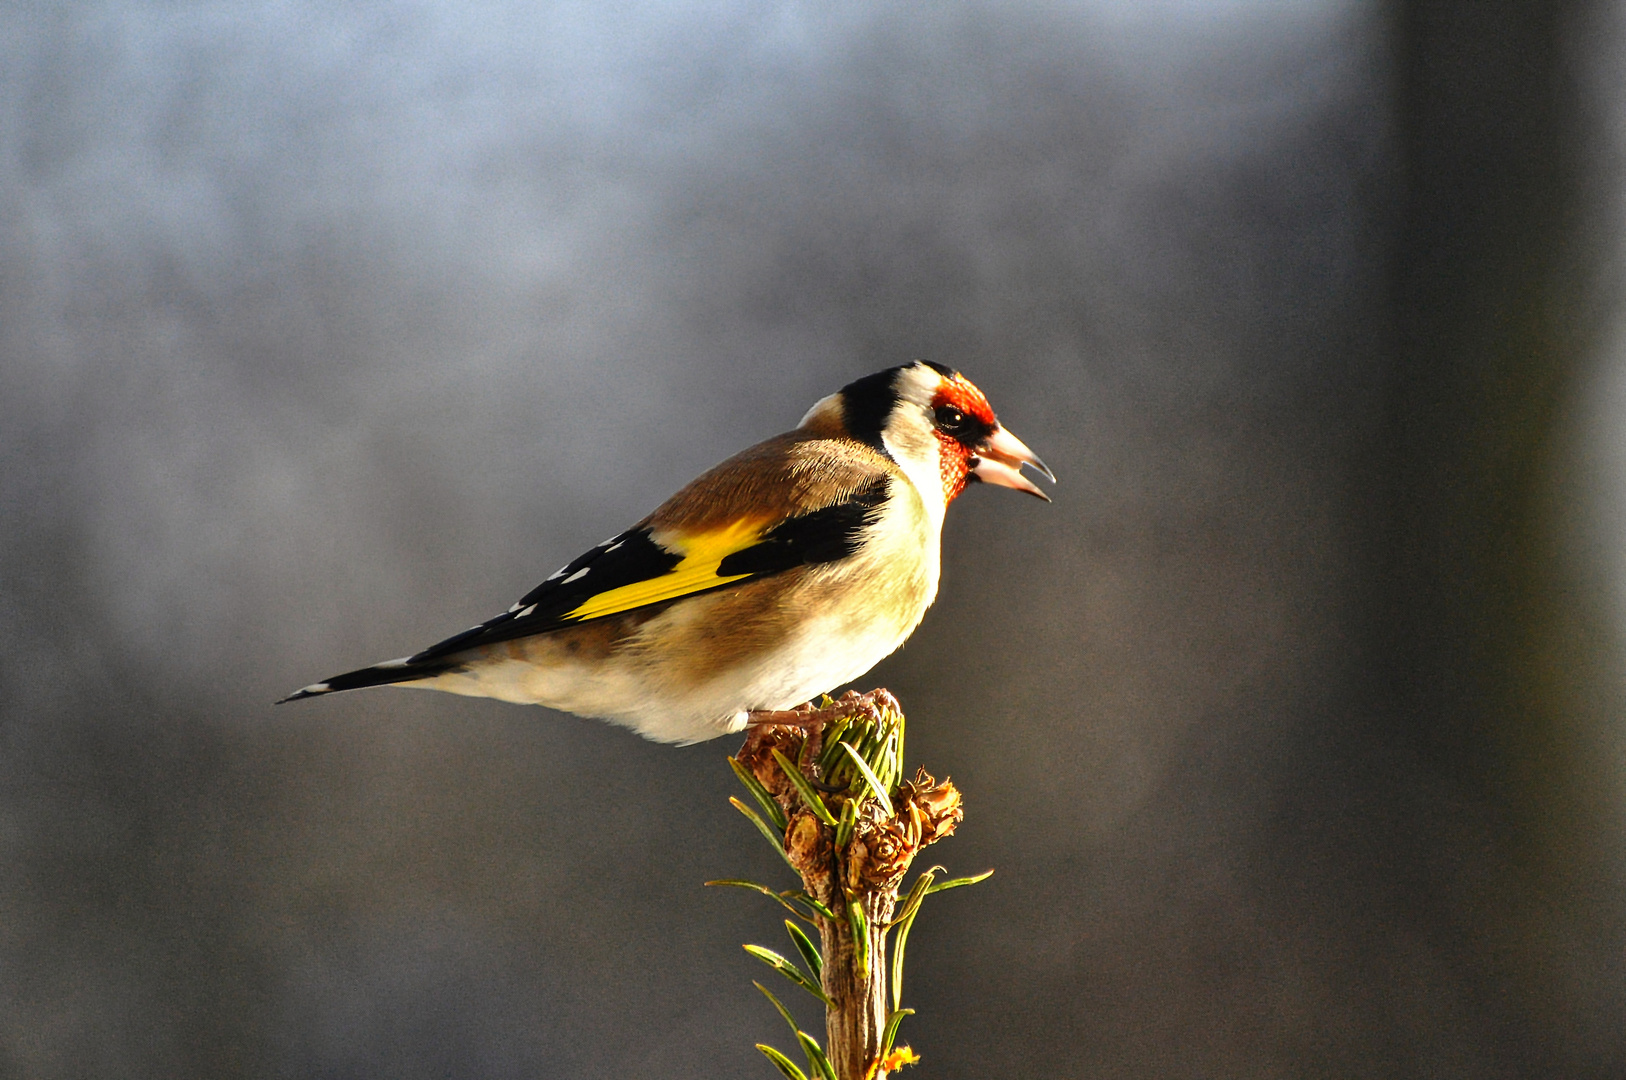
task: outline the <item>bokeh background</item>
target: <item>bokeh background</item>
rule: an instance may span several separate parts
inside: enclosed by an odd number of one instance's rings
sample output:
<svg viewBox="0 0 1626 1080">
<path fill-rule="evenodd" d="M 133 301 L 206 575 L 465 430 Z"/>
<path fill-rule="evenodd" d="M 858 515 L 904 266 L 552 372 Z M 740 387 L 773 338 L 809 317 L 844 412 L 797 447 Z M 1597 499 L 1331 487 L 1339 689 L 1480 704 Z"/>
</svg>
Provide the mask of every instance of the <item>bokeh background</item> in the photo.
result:
<svg viewBox="0 0 1626 1080">
<path fill-rule="evenodd" d="M 941 598 L 907 648 L 872 673 L 910 708 L 912 755 L 967 793 L 967 824 L 934 854 L 956 873 L 998 867 L 991 883 L 934 900 L 911 938 L 905 1038 L 925 1055 L 921 1077 L 1616 1077 L 1626 1074 L 1626 437 L 1620 277 L 1624 23 L 1618 5 L 1505 0 L 822 3 L 16 2 L 0 10 L 0 1075 L 13 1078 L 770 1076 L 752 1043 L 783 1040 L 739 943 L 780 937 L 775 908 L 703 880 L 777 874 L 772 856 L 731 809 L 723 742 L 676 749 L 542 709 L 386 690 L 273 709 L 269 702 L 316 678 L 417 648 L 493 612 L 720 458 L 782 429 L 847 379 L 919 356 L 963 368 L 1060 475 L 1055 505 L 974 488 L 950 512 Z"/>
</svg>

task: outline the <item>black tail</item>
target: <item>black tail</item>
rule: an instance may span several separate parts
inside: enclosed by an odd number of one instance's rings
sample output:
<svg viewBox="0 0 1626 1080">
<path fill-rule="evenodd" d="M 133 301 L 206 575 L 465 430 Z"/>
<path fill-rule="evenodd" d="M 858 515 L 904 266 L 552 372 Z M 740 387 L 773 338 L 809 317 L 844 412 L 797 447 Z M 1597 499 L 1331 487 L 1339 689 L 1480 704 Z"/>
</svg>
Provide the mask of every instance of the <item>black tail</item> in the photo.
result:
<svg viewBox="0 0 1626 1080">
<path fill-rule="evenodd" d="M 307 686 L 280 700 L 277 704 L 344 691 L 368 687 L 414 681 L 433 677 L 456 665 L 436 664 L 413 665 L 406 659 L 397 659 L 338 675 L 321 682 Z"/>
</svg>

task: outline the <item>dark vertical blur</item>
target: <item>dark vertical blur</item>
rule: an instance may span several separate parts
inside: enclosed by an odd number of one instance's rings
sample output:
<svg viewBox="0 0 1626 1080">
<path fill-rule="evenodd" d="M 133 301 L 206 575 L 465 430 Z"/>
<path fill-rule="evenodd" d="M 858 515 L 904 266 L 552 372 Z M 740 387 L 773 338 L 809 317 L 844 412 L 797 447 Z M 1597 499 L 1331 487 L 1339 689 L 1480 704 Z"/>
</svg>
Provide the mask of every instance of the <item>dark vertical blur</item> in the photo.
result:
<svg viewBox="0 0 1626 1080">
<path fill-rule="evenodd" d="M 1592 386 L 1620 300 L 1604 284 L 1619 237 L 1613 194 L 1620 173 L 1599 175 L 1618 102 L 1600 95 L 1599 54 L 1608 51 L 1618 13 L 1605 4 L 1423 1 L 1393 5 L 1396 132 L 1402 196 L 1395 224 L 1393 290 L 1395 365 L 1378 471 L 1393 514 L 1374 533 L 1372 633 L 1376 671 L 1393 674 L 1393 696 L 1379 726 L 1395 746 L 1381 755 L 1409 791 L 1386 796 L 1398 817 L 1391 837 L 1411 902 L 1445 915 L 1441 932 L 1481 1014 L 1483 1051 L 1508 1075 L 1618 1076 L 1626 1049 L 1626 927 L 1622 899 L 1619 640 L 1609 621 L 1610 567 L 1575 542 L 1589 489 L 1583 469 L 1581 396 Z M 1429 823 L 1421 831 L 1402 820 L 1411 813 Z"/>
<path fill-rule="evenodd" d="M 1054 505 L 974 488 L 949 513 L 941 598 L 909 645 L 873 673 L 909 706 L 911 751 L 967 793 L 967 825 L 933 853 L 956 872 L 998 867 L 990 883 L 934 902 L 912 935 L 906 1035 L 932 1077 L 1620 1077 L 1626 1064 L 1626 771 L 1621 632 L 1626 604 L 1626 367 L 1621 363 L 1622 13 L 1607 3 L 729 4 L 171 5 L 95 0 L 0 9 L 0 1076 L 33 1078 L 771 1076 L 751 1044 L 780 1036 L 738 943 L 781 935 L 775 910 L 698 883 L 778 871 L 730 807 L 724 744 L 660 748 L 599 724 L 496 703 L 386 690 L 273 709 L 270 700 L 331 671 L 399 654 L 490 614 L 717 459 L 791 424 L 812 401 L 857 375 L 918 355 L 963 368 L 1061 477 Z"/>
</svg>

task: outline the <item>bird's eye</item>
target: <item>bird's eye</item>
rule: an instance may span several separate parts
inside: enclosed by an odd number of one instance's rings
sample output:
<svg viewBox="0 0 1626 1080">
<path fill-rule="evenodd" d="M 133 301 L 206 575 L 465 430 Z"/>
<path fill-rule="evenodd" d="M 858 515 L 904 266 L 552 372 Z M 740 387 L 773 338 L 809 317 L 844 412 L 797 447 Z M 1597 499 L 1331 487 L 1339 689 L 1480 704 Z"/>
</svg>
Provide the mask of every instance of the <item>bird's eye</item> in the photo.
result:
<svg viewBox="0 0 1626 1080">
<path fill-rule="evenodd" d="M 934 419 L 937 427 L 952 434 L 963 431 L 966 427 L 966 416 L 958 409 L 947 405 L 936 407 Z"/>
</svg>

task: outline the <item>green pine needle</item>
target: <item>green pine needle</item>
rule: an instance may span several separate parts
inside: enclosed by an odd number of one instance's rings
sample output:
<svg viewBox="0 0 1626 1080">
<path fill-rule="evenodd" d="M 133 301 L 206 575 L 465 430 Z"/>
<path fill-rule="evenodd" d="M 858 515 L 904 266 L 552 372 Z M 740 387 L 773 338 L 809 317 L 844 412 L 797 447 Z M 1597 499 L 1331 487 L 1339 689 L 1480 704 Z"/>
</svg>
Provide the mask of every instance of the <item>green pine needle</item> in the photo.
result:
<svg viewBox="0 0 1626 1080">
<path fill-rule="evenodd" d="M 810 923 L 816 923 L 815 918 L 795 906 L 793 901 L 806 904 L 817 914 L 830 918 L 827 908 L 802 892 L 794 890 L 778 892 L 758 883 L 737 879 L 720 879 L 704 882 L 705 886 L 728 886 L 748 889 L 759 892 L 777 901 L 794 915 Z"/>
<path fill-rule="evenodd" d="M 739 762 L 737 758 L 731 756 L 727 759 L 737 777 L 757 801 L 769 819 L 783 835 L 788 825 L 784 810 L 754 775 Z"/>
<path fill-rule="evenodd" d="M 821 797 L 811 786 L 798 767 L 791 762 L 776 748 L 770 752 L 786 776 L 796 788 L 803 801 L 824 824 L 834 827 L 838 824 L 837 819 L 832 815 Z"/>
<path fill-rule="evenodd" d="M 897 1010 L 901 1005 L 905 949 L 909 932 L 919 908 L 918 903 L 898 925 L 892 947 L 891 968 L 891 992 L 893 1008 Z"/>
<path fill-rule="evenodd" d="M 858 801 L 849 799 L 844 805 L 841 819 L 837 829 L 835 840 L 836 847 L 841 850 L 845 850 L 855 827 L 858 808 Z"/>
<path fill-rule="evenodd" d="M 815 1039 L 805 1032 L 798 1030 L 796 1034 L 812 1069 L 818 1073 L 822 1080 L 837 1080 L 834 1068 L 828 1057 Z"/>
<path fill-rule="evenodd" d="M 756 1048 L 789 1080 L 808 1080 L 804 1073 L 784 1055 L 773 1047 L 762 1044 L 756 1044 Z"/>
<path fill-rule="evenodd" d="M 881 1047 L 881 1057 L 884 1058 L 891 1050 L 895 1042 L 898 1031 L 902 1021 L 906 1016 L 914 1015 L 915 1009 L 899 1009 L 895 1007 L 894 1011 L 889 1015 L 884 1032 Z"/>
<path fill-rule="evenodd" d="M 869 945 L 867 933 L 867 921 L 861 906 L 855 901 L 849 898 L 846 908 L 854 943 L 855 961 L 860 980 L 868 980 L 870 967 Z"/>
<path fill-rule="evenodd" d="M 758 814 L 736 797 L 730 797 L 729 801 L 737 810 L 745 816 L 774 847 L 780 856 L 790 868 L 800 876 L 785 850 L 783 833 L 776 834 Z"/>
<path fill-rule="evenodd" d="M 801 890 L 790 890 L 778 895 L 782 898 L 802 904 L 819 916 L 832 921 L 837 917 L 829 907 L 820 901 Z M 814 922 L 810 917 L 807 921 Z"/>
<path fill-rule="evenodd" d="M 788 1010 L 770 990 L 759 982 L 753 980 L 753 984 L 770 1002 L 780 1014 L 794 1033 L 800 1030 L 798 1025 Z"/>
<path fill-rule="evenodd" d="M 896 915 L 888 925 L 889 929 L 897 926 L 913 916 L 915 912 L 923 902 L 935 878 L 936 874 L 946 872 L 942 866 L 934 866 L 919 875 L 897 911 Z"/>
<path fill-rule="evenodd" d="M 801 955 L 813 980 L 817 982 L 822 980 L 823 961 L 821 953 L 808 936 L 795 922 L 786 919 L 785 926 L 796 948 Z"/>
<path fill-rule="evenodd" d="M 882 781 L 852 746 L 844 741 L 837 744 L 847 753 L 856 769 L 883 810 L 887 818 L 891 818 L 894 814 L 893 806 L 885 786 Z"/>
<path fill-rule="evenodd" d="M 927 892 L 931 894 L 978 883 L 989 878 L 995 871 L 991 869 L 980 874 L 964 877 L 945 880 L 930 887 Z"/>
<path fill-rule="evenodd" d="M 789 980 L 828 1005 L 829 1002 L 820 985 L 812 980 L 794 964 L 786 958 L 771 950 L 761 946 L 746 944 L 742 948 Z"/>
<path fill-rule="evenodd" d="M 828 1065 L 828 1060 L 817 1042 L 800 1029 L 788 1010 L 775 995 L 759 982 L 753 981 L 753 985 L 766 996 L 791 1029 L 799 1044 L 803 1046 L 809 1067 L 809 1071 L 823 1075 L 824 1067 Z"/>
</svg>

